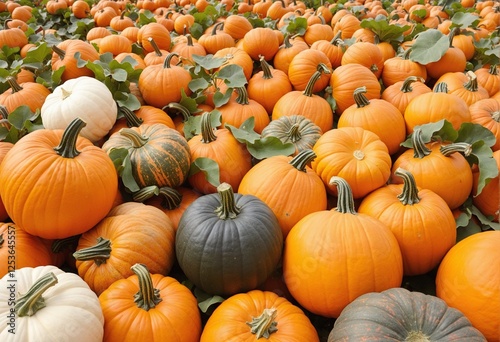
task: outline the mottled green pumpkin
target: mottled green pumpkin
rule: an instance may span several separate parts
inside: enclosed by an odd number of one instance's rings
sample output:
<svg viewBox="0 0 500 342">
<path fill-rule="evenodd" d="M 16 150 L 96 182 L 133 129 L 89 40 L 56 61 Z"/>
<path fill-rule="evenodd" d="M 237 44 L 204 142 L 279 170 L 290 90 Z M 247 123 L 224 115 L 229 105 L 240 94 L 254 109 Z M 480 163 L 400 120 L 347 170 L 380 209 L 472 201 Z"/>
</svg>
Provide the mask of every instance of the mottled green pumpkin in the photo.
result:
<svg viewBox="0 0 500 342">
<path fill-rule="evenodd" d="M 411 292 L 403 288 L 392 288 L 379 293 L 369 293 L 362 295 L 346 306 L 335 322 L 334 326 L 329 335 L 328 342 L 345 342 L 374 341 L 392 342 L 411 341 L 415 342 L 448 341 L 481 342 L 486 341 L 485 337 L 481 334 L 459 310 L 450 307 L 442 300 L 436 297 L 418 292 Z"/>
<path fill-rule="evenodd" d="M 176 187 L 182 185 L 186 179 L 190 168 L 190 150 L 186 139 L 177 131 L 162 124 L 144 125 L 137 127 L 123 128 L 119 131 L 111 135 L 109 139 L 103 144 L 102 148 L 109 154 L 113 149 L 124 148 L 128 150 L 133 176 L 140 188 L 155 185 L 159 187 Z"/>
</svg>

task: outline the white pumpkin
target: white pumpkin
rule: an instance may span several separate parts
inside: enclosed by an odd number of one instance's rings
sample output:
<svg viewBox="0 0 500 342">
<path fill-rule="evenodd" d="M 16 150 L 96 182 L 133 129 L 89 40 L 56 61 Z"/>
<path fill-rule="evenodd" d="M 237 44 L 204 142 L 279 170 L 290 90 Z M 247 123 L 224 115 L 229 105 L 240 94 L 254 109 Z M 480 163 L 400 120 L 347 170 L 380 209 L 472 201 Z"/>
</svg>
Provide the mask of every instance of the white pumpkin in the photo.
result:
<svg viewBox="0 0 500 342">
<path fill-rule="evenodd" d="M 10 277 L 8 272 L 0 281 L 0 341 L 5 342 L 55 342 L 102 342 L 103 335 L 104 318 L 98 297 L 78 275 L 71 273 L 67 273 L 54 266 L 40 266 L 35 268 L 27 267 L 16 270 L 14 279 Z M 26 296 L 25 300 L 20 298 L 25 294 L 44 276 L 44 286 L 37 286 L 39 292 L 43 292 L 38 300 L 43 299 L 45 306 L 38 308 L 32 305 L 35 301 L 30 299 L 36 296 Z M 25 309 L 31 306 L 36 310 L 31 316 L 22 314 L 29 311 Z M 20 304 L 24 303 L 23 307 L 14 312 L 14 303 Z"/>
<path fill-rule="evenodd" d="M 74 118 L 79 117 L 86 122 L 86 126 L 82 130 L 80 134 L 93 142 L 96 142 L 103 138 L 111 129 L 116 121 L 118 109 L 115 101 L 111 93 L 104 83 L 94 78 L 86 76 L 70 79 L 55 88 L 52 93 L 47 96 L 41 108 L 41 114 L 43 126 L 48 129 L 65 129 Z"/>
</svg>

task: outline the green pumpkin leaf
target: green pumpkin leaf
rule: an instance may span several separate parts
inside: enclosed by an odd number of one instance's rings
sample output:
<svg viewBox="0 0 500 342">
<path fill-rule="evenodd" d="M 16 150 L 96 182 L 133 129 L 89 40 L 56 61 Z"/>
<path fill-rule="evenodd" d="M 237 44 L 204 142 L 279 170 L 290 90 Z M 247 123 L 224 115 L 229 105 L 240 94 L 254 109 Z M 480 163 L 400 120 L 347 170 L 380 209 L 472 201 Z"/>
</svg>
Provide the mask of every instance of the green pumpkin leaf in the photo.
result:
<svg viewBox="0 0 500 342">
<path fill-rule="evenodd" d="M 429 123 L 417 126 L 414 128 L 420 128 L 422 133 L 422 140 L 425 144 L 433 140 L 438 140 L 442 141 L 455 142 L 458 136 L 458 132 L 453 128 L 452 124 L 448 121 L 444 119 L 434 123 Z M 400 145 L 408 148 L 413 148 L 412 137 L 411 133 L 406 140 Z"/>
<path fill-rule="evenodd" d="M 496 139 L 494 135 L 490 130 L 479 124 L 467 122 L 461 125 L 458 131 L 458 135 L 454 142 L 465 142 L 473 144 L 479 141 L 483 141 L 486 146 L 491 147 L 495 145 Z"/>
<path fill-rule="evenodd" d="M 470 27 L 476 27 L 480 19 L 479 16 L 476 15 L 472 13 L 458 12 L 456 13 L 455 13 L 451 19 L 452 23 L 452 27 L 451 25 L 450 28 L 457 27 L 465 28 Z"/>
<path fill-rule="evenodd" d="M 25 57 L 23 62 L 24 64 L 37 63 L 41 64 L 42 63 L 52 56 L 52 51 L 48 44 L 44 42 L 42 42 L 42 43 L 27 52 L 26 57 Z"/>
<path fill-rule="evenodd" d="M 219 165 L 213 160 L 209 158 L 201 157 L 194 160 L 191 164 L 188 176 L 191 176 L 199 172 L 203 172 L 205 175 L 207 181 L 211 184 L 216 187 L 220 184 L 220 178 Z"/>
<path fill-rule="evenodd" d="M 223 80 L 228 87 L 233 88 L 237 88 L 245 86 L 247 82 L 245 75 L 241 66 L 234 64 L 230 64 L 223 67 L 218 71 L 217 78 Z"/>
<path fill-rule="evenodd" d="M 233 92 L 233 88 L 228 88 L 226 92 L 224 93 L 223 93 L 218 90 L 214 93 L 213 97 L 213 101 L 216 108 L 222 107 L 224 105 L 228 102 L 231 97 Z"/>
<path fill-rule="evenodd" d="M 194 99 L 186 95 L 185 91 L 182 87 L 181 90 L 181 99 L 179 102 L 180 105 L 188 109 L 190 113 L 194 113 L 198 112 L 198 105 L 196 101 L 196 99 Z"/>
<path fill-rule="evenodd" d="M 285 25 L 280 28 L 280 30 L 283 34 L 296 35 L 303 36 L 305 33 L 307 29 L 308 24 L 307 23 L 307 19 L 303 17 L 293 15 L 293 16 L 286 18 L 285 23 Z"/>
<path fill-rule="evenodd" d="M 141 104 L 137 98 L 134 94 L 118 91 L 113 94 L 113 97 L 120 107 L 126 107 L 131 110 L 133 111 L 138 110 L 141 106 Z"/>
<path fill-rule="evenodd" d="M 188 86 L 190 90 L 194 93 L 195 93 L 198 91 L 203 90 L 209 87 L 210 86 L 210 82 L 203 78 L 194 78 L 189 82 Z"/>
<path fill-rule="evenodd" d="M 133 193 L 139 191 L 140 188 L 135 179 L 132 172 L 132 167 L 129 154 L 127 148 L 112 148 L 108 154 L 114 164 L 118 174 L 121 178 L 124 185 L 129 191 Z"/>
<path fill-rule="evenodd" d="M 195 136 L 201 133 L 201 114 L 196 116 L 190 116 L 188 120 L 184 124 L 184 134 L 187 140 L 189 140 Z M 210 122 L 212 127 L 219 127 L 221 124 L 221 112 L 215 109 L 210 112 Z"/>
<path fill-rule="evenodd" d="M 156 22 L 156 20 L 153 13 L 149 10 L 145 10 L 139 13 L 139 26 L 141 27 L 149 23 Z"/>
<path fill-rule="evenodd" d="M 492 218 L 486 217 L 477 207 L 473 206 L 472 205 L 471 211 L 472 209 L 472 214 L 476 216 L 478 218 L 482 225 L 486 226 L 489 228 L 496 230 L 500 230 L 500 223 L 496 222 L 493 221 Z"/>
<path fill-rule="evenodd" d="M 412 52 L 410 56 L 410 60 L 417 62 L 423 65 L 438 61 L 445 54 L 448 49 L 450 45 L 449 37 L 445 35 L 436 29 L 427 29 L 429 30 L 419 33 L 414 42 L 412 46 Z"/>
<path fill-rule="evenodd" d="M 25 125 L 25 122 L 30 120 L 34 118 L 35 116 L 28 106 L 24 105 L 22 105 L 18 107 L 8 115 L 8 119 L 9 123 L 10 123 L 19 130 L 23 129 Z"/>
<path fill-rule="evenodd" d="M 492 155 L 493 152 L 489 146 L 485 145 L 483 141 L 478 141 L 472 145 L 472 153 L 468 156 L 465 157 L 471 166 L 472 165 L 477 164 L 479 171 L 479 175 L 477 188 L 476 193 L 479 195 L 482 191 L 485 185 L 492 179 L 498 176 L 499 172 L 497 164 L 495 160 Z"/>
<path fill-rule="evenodd" d="M 410 25 L 398 26 L 400 25 L 391 24 L 384 18 L 376 18 L 374 19 L 371 18 L 367 19 L 363 19 L 360 24 L 361 28 L 365 28 L 370 30 L 375 33 L 378 37 L 380 41 L 387 42 L 395 41 L 402 42 L 403 40 L 403 33 L 410 29 Z"/>
<path fill-rule="evenodd" d="M 267 158 L 278 155 L 284 155 L 288 156 L 293 154 L 295 151 L 295 147 L 293 143 L 283 143 L 278 137 L 269 136 L 262 139 L 257 140 L 252 144 L 247 144 L 248 150 L 253 157 L 259 160 Z"/>
<path fill-rule="evenodd" d="M 197 55 L 193 55 L 193 61 L 197 64 L 199 65 L 206 70 L 218 69 L 218 68 L 222 66 L 225 61 L 226 63 L 226 59 L 221 57 L 215 57 L 211 54 L 205 56 Z"/>
<path fill-rule="evenodd" d="M 229 124 L 225 124 L 225 128 L 231 131 L 232 135 L 241 143 L 249 144 L 253 144 L 260 139 L 260 135 L 254 131 L 254 125 L 255 117 L 250 117 L 241 124 L 239 128 L 237 128 Z"/>
<path fill-rule="evenodd" d="M 113 79 L 114 80 L 118 82 L 123 82 L 127 81 L 127 77 L 128 75 L 126 71 L 122 69 L 118 69 L 118 68 L 111 71 L 111 76 Z"/>
<path fill-rule="evenodd" d="M 216 295 L 211 295 L 206 293 L 200 289 L 196 287 L 195 286 L 194 292 L 193 290 L 194 295 L 197 299 L 198 303 L 198 306 L 203 313 L 207 313 L 207 312 L 211 306 L 217 304 L 221 303 L 225 300 L 223 297 Z"/>
</svg>

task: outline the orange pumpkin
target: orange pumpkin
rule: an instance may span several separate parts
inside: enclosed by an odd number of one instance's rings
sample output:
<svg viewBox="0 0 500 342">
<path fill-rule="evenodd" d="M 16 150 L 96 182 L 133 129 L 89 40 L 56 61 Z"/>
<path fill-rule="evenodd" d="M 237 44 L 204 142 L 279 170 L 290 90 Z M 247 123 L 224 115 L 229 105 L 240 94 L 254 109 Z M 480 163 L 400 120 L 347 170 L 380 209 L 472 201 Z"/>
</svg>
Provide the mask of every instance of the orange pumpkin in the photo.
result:
<svg viewBox="0 0 500 342">
<path fill-rule="evenodd" d="M 414 76 L 408 76 L 404 81 L 400 81 L 393 84 L 385 88 L 382 93 L 381 98 L 391 103 L 399 109 L 402 114 L 404 114 L 407 106 L 412 99 L 421 94 L 427 93 L 433 91 L 424 83 L 425 79 Z"/>
<path fill-rule="evenodd" d="M 0 173 L 1 185 L 0 194 L 10 218 L 19 226 L 31 234 L 50 239 L 63 238 L 83 233 L 99 222 L 110 210 L 118 190 L 118 178 L 112 161 L 102 149 L 93 145 L 91 141 L 78 135 L 85 123 L 77 118 L 64 131 L 43 129 L 34 131 L 20 139 L 7 154 L 0 165 Z M 43 200 L 38 196 L 40 187 L 44 189 Z"/>
<path fill-rule="evenodd" d="M 127 278 L 115 282 L 104 292 L 99 297 L 104 317 L 104 336 L 103 341 L 134 341 L 143 340 L 152 341 L 157 340 L 187 342 L 199 342 L 202 328 L 200 315 L 197 304 L 197 300 L 188 288 L 179 283 L 176 279 L 159 274 L 150 274 L 148 269 L 145 265 L 135 264 L 130 267 L 134 274 Z"/>
<path fill-rule="evenodd" d="M 8 76 L 7 81 L 11 88 L 3 92 L 0 96 L 0 105 L 4 106 L 8 113 L 23 105 L 28 106 L 33 113 L 40 109 L 45 101 L 46 97 L 52 92 L 42 84 L 34 82 L 27 82 L 20 84 L 17 82 L 16 77 Z"/>
<path fill-rule="evenodd" d="M 474 234 L 458 242 L 445 256 L 439 267 L 436 278 L 436 295 L 443 300 L 450 306 L 460 310 L 485 337 L 489 341 L 500 341 L 500 318 L 498 314 L 500 310 L 500 248 L 500 231 L 487 231 Z"/>
<path fill-rule="evenodd" d="M 61 80 L 64 81 L 82 76 L 94 77 L 94 72 L 86 67 L 79 68 L 77 64 L 78 62 L 74 55 L 78 52 L 80 55 L 80 59 L 91 62 L 99 59 L 99 54 L 91 44 L 77 39 L 67 39 L 56 45 L 52 46 L 53 54 L 52 52 L 51 67 L 53 71 L 57 70 L 64 65 L 65 68 L 61 76 Z"/>
<path fill-rule="evenodd" d="M 449 94 L 453 94 L 459 97 L 464 100 L 468 107 L 479 100 L 489 98 L 489 95 L 487 90 L 478 84 L 476 74 L 472 71 L 467 71 L 466 73 L 460 72 L 454 72 L 447 73 L 441 76 L 436 82 L 438 85 L 442 82 L 446 83 Z"/>
<path fill-rule="evenodd" d="M 338 187 L 338 204 L 336 208 L 312 213 L 300 220 L 291 230 L 286 239 L 283 257 L 283 274 L 285 282 L 290 292 L 300 305 L 313 313 L 327 317 L 338 317 L 343 309 L 356 298 L 366 293 L 377 292 L 400 286 L 403 275 L 402 255 L 395 236 L 386 225 L 376 218 L 355 211 L 353 197 L 348 183 L 342 177 L 332 177 L 329 181 L 329 185 Z"/>
<path fill-rule="evenodd" d="M 479 124 L 491 131 L 496 138 L 496 143 L 491 147 L 493 151 L 500 150 L 500 98 L 497 99 L 491 98 L 480 100 L 473 104 L 469 106 L 469 110 L 471 115 L 471 122 Z"/>
</svg>

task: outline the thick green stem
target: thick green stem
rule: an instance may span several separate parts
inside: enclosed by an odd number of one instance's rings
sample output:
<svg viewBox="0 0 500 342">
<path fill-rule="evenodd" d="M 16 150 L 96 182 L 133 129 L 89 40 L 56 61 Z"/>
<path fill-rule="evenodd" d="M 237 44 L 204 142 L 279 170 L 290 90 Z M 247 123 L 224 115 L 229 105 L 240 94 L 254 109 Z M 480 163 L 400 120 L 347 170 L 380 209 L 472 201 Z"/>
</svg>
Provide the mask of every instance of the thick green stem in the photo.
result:
<svg viewBox="0 0 500 342">
<path fill-rule="evenodd" d="M 147 186 L 134 193 L 132 197 L 135 202 L 143 202 L 154 196 L 158 196 L 160 191 L 159 187 L 155 185 L 150 185 L 152 186 Z"/>
<path fill-rule="evenodd" d="M 55 45 L 53 45 L 51 49 L 52 49 L 52 51 L 56 53 L 59 57 L 61 60 L 65 58 L 65 51 Z"/>
<path fill-rule="evenodd" d="M 160 194 L 158 195 L 162 196 L 162 201 L 160 205 L 164 208 L 169 210 L 173 210 L 179 207 L 182 201 L 183 195 L 177 190 L 173 188 L 165 186 L 160 188 Z"/>
<path fill-rule="evenodd" d="M 241 105 L 248 105 L 249 103 L 248 93 L 246 89 L 246 87 L 239 87 L 237 88 L 236 88 L 238 95 L 236 99 L 236 102 Z"/>
<path fill-rule="evenodd" d="M 478 83 L 476 74 L 472 71 L 470 69 L 467 73 L 467 75 L 469 79 L 464 85 L 464 88 L 472 92 L 477 92 L 478 90 Z"/>
<path fill-rule="evenodd" d="M 119 108 L 120 111 L 123 115 L 126 121 L 128 127 L 138 127 L 143 123 L 143 119 L 139 118 L 133 111 L 128 108 L 123 106 Z"/>
<path fill-rule="evenodd" d="M 10 87 L 12 95 L 13 94 L 23 90 L 23 87 L 17 82 L 16 78 L 12 76 L 8 76 L 7 79 L 7 81 Z"/>
<path fill-rule="evenodd" d="M 353 96 L 358 109 L 369 105 L 371 103 L 370 102 L 366 96 L 364 95 L 367 91 L 366 85 L 355 89 Z"/>
<path fill-rule="evenodd" d="M 300 151 L 296 156 L 292 158 L 289 163 L 298 170 L 301 171 L 306 172 L 306 166 L 316 158 L 317 156 L 313 150 L 309 149 L 305 149 L 305 150 Z"/>
<path fill-rule="evenodd" d="M 201 130 L 202 142 L 207 144 L 213 142 L 217 139 L 216 135 L 211 123 L 211 112 L 204 112 L 201 117 L 201 124 L 200 122 Z"/>
<path fill-rule="evenodd" d="M 412 135 L 412 141 L 414 153 L 414 158 L 419 158 L 419 159 L 423 158 L 431 153 L 431 151 L 425 144 L 422 138 L 422 133 L 421 129 L 417 128 L 418 129 L 415 129 Z"/>
<path fill-rule="evenodd" d="M 419 203 L 420 199 L 418 195 L 418 190 L 416 182 L 414 176 L 410 172 L 399 167 L 395 170 L 395 175 L 400 176 L 404 181 L 403 185 L 403 189 L 401 193 L 397 196 L 400 201 L 403 205 L 411 205 Z"/>
<path fill-rule="evenodd" d="M 304 91 L 303 90 L 303 95 L 311 97 L 313 95 L 313 91 L 315 83 L 317 82 L 322 75 L 323 72 L 329 74 L 330 72 L 328 68 L 325 64 L 321 63 L 319 65 L 318 63 L 317 71 L 313 73 L 313 74 L 309 80 Z"/>
<path fill-rule="evenodd" d="M 461 143 L 454 143 L 446 145 L 444 145 L 440 147 L 440 151 L 443 155 L 448 156 L 456 152 L 460 152 L 461 153 L 465 156 L 469 156 L 472 152 L 472 145 L 469 143 L 463 142 L 459 142 Z"/>
<path fill-rule="evenodd" d="M 294 143 L 298 141 L 302 138 L 302 135 L 299 128 L 301 128 L 300 127 L 299 123 L 294 123 L 287 132 L 287 135 L 291 142 Z"/>
<path fill-rule="evenodd" d="M 102 264 L 106 263 L 107 259 L 109 259 L 112 250 L 111 245 L 111 241 L 100 236 L 97 240 L 97 244 L 91 247 L 81 249 L 73 253 L 74 258 L 79 261 L 94 260 L 98 267 Z"/>
<path fill-rule="evenodd" d="M 162 108 L 162 110 L 168 113 L 169 109 L 174 109 L 174 110 L 182 115 L 182 121 L 185 122 L 192 116 L 190 111 L 184 106 L 178 103 L 172 102 Z"/>
<path fill-rule="evenodd" d="M 220 197 L 221 205 L 215 209 L 215 213 L 219 216 L 219 218 L 223 220 L 236 218 L 240 212 L 240 208 L 236 206 L 233 189 L 230 184 L 224 182 L 217 187 L 217 191 Z"/>
<path fill-rule="evenodd" d="M 51 251 L 54 253 L 59 253 L 68 248 L 71 246 L 76 246 L 78 245 L 78 241 L 81 235 L 74 235 L 76 236 L 72 236 L 62 239 L 57 239 L 52 242 L 51 247 Z"/>
<path fill-rule="evenodd" d="M 53 272 L 51 272 L 46 274 L 35 282 L 27 292 L 23 295 L 18 298 L 15 306 L 15 310 L 18 317 L 22 317 L 31 316 L 35 315 L 38 311 L 46 306 L 45 301 L 42 295 L 43 295 L 46 290 L 58 283 L 58 279 Z"/>
<path fill-rule="evenodd" d="M 260 61 L 262 72 L 263 70 L 263 74 L 262 78 L 265 79 L 272 79 L 273 77 L 273 75 L 270 66 L 265 59 L 264 56 L 261 55 L 260 57 Z"/>
<path fill-rule="evenodd" d="M 498 72 L 498 68 L 497 64 L 491 64 L 489 70 L 489 74 L 493 75 L 494 76 L 498 75 L 499 74 Z"/>
<path fill-rule="evenodd" d="M 341 213 L 346 214 L 351 214 L 355 215 L 356 214 L 353 196 L 352 191 L 349 185 L 346 180 L 342 178 L 337 176 L 333 176 L 329 181 L 329 185 L 336 185 L 337 189 L 337 206 L 335 210 Z"/>
<path fill-rule="evenodd" d="M 150 37 L 147 39 L 151 46 L 152 46 L 155 53 L 158 57 L 162 57 L 163 55 L 162 51 L 161 50 L 152 37 Z"/>
<path fill-rule="evenodd" d="M 86 123 L 78 117 L 72 121 L 64 131 L 61 140 L 60 144 L 54 148 L 57 154 L 64 158 L 74 158 L 81 153 L 76 149 L 76 145 L 77 139 L 82 128 L 86 126 Z"/>
<path fill-rule="evenodd" d="M 146 266 L 142 264 L 136 263 L 130 269 L 137 275 L 138 279 L 139 286 L 139 290 L 134 296 L 134 302 L 136 303 L 137 307 L 147 311 L 156 307 L 162 300 L 160 296 L 160 291 L 154 288 L 153 285 L 151 276 Z"/>
<path fill-rule="evenodd" d="M 175 52 L 170 52 L 166 57 L 163 64 L 163 68 L 170 68 L 171 66 L 171 61 L 173 57 L 179 57 L 179 54 Z"/>
<path fill-rule="evenodd" d="M 222 31 L 224 26 L 224 21 L 221 21 L 217 23 L 213 26 L 211 33 L 211 35 L 217 35 L 217 31 L 220 30 Z"/>
<path fill-rule="evenodd" d="M 446 83 L 444 82 L 440 82 L 434 86 L 433 91 L 433 92 L 437 93 L 441 92 L 444 93 L 448 93 L 448 87 Z"/>
<path fill-rule="evenodd" d="M 253 317 L 251 322 L 245 322 L 251 329 L 251 333 L 255 335 L 255 339 L 258 340 L 262 338 L 268 339 L 272 333 L 278 331 L 277 324 L 279 324 L 275 321 L 277 314 L 277 309 L 273 308 L 267 308 L 263 310 L 261 315 L 257 317 Z"/>
<path fill-rule="evenodd" d="M 421 78 L 423 77 L 415 76 L 409 76 L 404 80 L 402 85 L 400 89 L 401 92 L 406 93 L 411 92 L 413 91 L 412 84 L 413 83 L 419 81 L 423 83 L 425 83 L 425 79 Z"/>
<path fill-rule="evenodd" d="M 142 136 L 135 130 L 131 128 L 123 128 L 119 130 L 119 134 L 127 138 L 132 142 L 132 146 L 135 148 L 139 148 L 145 145 L 150 140 L 146 137 Z"/>
</svg>

